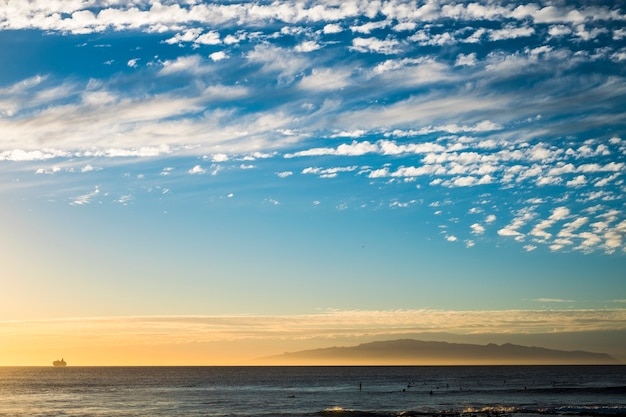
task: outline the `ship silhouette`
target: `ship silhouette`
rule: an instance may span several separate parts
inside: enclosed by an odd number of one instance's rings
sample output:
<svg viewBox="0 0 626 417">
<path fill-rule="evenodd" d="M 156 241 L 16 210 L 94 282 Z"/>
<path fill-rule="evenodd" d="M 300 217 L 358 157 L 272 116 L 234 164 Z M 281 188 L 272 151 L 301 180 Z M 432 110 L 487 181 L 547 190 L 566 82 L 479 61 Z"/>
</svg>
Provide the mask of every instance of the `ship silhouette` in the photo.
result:
<svg viewBox="0 0 626 417">
<path fill-rule="evenodd" d="M 57 360 L 53 361 L 53 366 L 56 367 L 64 367 L 68 364 L 64 361 L 63 357 L 61 360 Z"/>
</svg>

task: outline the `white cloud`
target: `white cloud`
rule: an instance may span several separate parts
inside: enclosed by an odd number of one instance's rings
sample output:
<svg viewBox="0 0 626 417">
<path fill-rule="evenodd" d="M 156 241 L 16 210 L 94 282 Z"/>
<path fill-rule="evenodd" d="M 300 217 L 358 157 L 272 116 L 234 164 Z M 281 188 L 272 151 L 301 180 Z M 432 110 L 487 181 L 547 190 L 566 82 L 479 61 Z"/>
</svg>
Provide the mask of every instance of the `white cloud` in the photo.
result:
<svg viewBox="0 0 626 417">
<path fill-rule="evenodd" d="M 595 182 L 594 185 L 596 187 L 604 187 L 606 186 L 620 176 L 620 173 L 616 173 L 614 174 L 600 179 Z"/>
<path fill-rule="evenodd" d="M 432 34 L 425 30 L 418 31 L 409 38 L 410 41 L 415 42 L 422 46 L 440 46 L 451 45 L 457 43 L 457 40 L 452 33 L 447 32 L 436 34 Z"/>
<path fill-rule="evenodd" d="M 576 249 L 581 250 L 585 252 L 591 251 L 602 243 L 602 238 L 596 234 L 589 232 L 582 232 L 576 236 L 583 240 Z"/>
<path fill-rule="evenodd" d="M 552 176 L 557 176 L 565 174 L 570 173 L 576 172 L 576 167 L 571 163 L 566 163 L 560 162 L 554 167 L 549 170 L 547 175 Z"/>
<path fill-rule="evenodd" d="M 324 26 L 323 31 L 324 34 L 334 34 L 339 33 L 343 31 L 343 29 L 340 24 L 329 23 Z"/>
<path fill-rule="evenodd" d="M 265 201 L 269 204 L 273 206 L 277 206 L 281 204 L 280 203 L 278 200 L 271 198 L 267 198 Z"/>
<path fill-rule="evenodd" d="M 211 31 L 201 35 L 194 40 L 194 43 L 206 45 L 218 45 L 222 43 L 219 33 L 215 31 Z"/>
<path fill-rule="evenodd" d="M 536 184 L 539 186 L 554 185 L 560 184 L 562 181 L 562 179 L 558 177 L 544 176 L 537 178 Z"/>
<path fill-rule="evenodd" d="M 211 158 L 213 162 L 225 162 L 229 160 L 230 159 L 228 155 L 223 153 L 219 153 L 212 155 L 212 157 Z"/>
<path fill-rule="evenodd" d="M 530 235 L 537 237 L 542 241 L 546 241 L 552 237 L 553 235 L 545 230 L 549 228 L 555 223 L 551 220 L 544 220 L 534 226 L 532 230 L 530 231 Z"/>
<path fill-rule="evenodd" d="M 202 91 L 202 98 L 214 100 L 233 100 L 238 99 L 244 97 L 250 93 L 249 88 L 242 86 L 233 86 L 211 85 Z"/>
<path fill-rule="evenodd" d="M 367 131 L 360 129 L 355 129 L 357 130 L 347 131 L 341 131 L 330 136 L 333 138 L 344 137 L 358 138 L 364 136 L 367 132 Z"/>
<path fill-rule="evenodd" d="M 202 57 L 199 55 L 190 55 L 188 56 L 181 56 L 174 60 L 170 60 L 163 62 L 163 67 L 158 74 L 163 75 L 167 75 L 179 72 L 184 72 L 197 73 L 203 69 L 202 61 Z"/>
<path fill-rule="evenodd" d="M 478 181 L 479 180 L 475 177 L 471 176 L 466 176 L 462 177 L 458 177 L 452 180 L 453 185 L 458 187 L 471 186 L 477 183 Z"/>
<path fill-rule="evenodd" d="M 48 169 L 42 168 L 37 169 L 35 172 L 37 174 L 53 174 L 57 173 L 61 171 L 61 169 L 60 167 L 55 165 L 55 166 L 52 167 Z"/>
<path fill-rule="evenodd" d="M 545 231 L 545 229 L 551 228 L 556 222 L 564 219 L 568 217 L 570 213 L 569 209 L 565 207 L 556 207 L 553 211 L 549 218 L 540 222 L 531 230 L 530 234 L 539 238 L 543 240 L 547 240 L 551 238 L 552 234 Z"/>
<path fill-rule="evenodd" d="M 587 184 L 587 180 L 585 176 L 583 175 L 579 175 L 573 179 L 567 182 L 566 181 L 566 186 L 571 187 L 581 187 Z"/>
<path fill-rule="evenodd" d="M 2 151 L 0 153 L 0 160 L 21 162 L 28 161 L 38 161 L 56 158 L 59 157 L 69 157 L 71 154 L 65 151 L 53 149 L 44 149 L 38 150 L 28 150 L 18 149 Z"/>
<path fill-rule="evenodd" d="M 566 25 L 551 25 L 548 32 L 550 36 L 554 37 L 558 37 L 568 35 L 572 33 L 572 31 L 570 27 Z"/>
<path fill-rule="evenodd" d="M 154 157 L 169 154 L 170 150 L 169 146 L 165 145 L 159 146 L 145 146 L 138 148 L 110 148 L 94 152 L 84 152 L 84 156 L 93 156 L 102 157 L 102 156 L 114 158 L 119 157 Z"/>
<path fill-rule="evenodd" d="M 539 143 L 534 145 L 528 149 L 527 154 L 530 160 L 547 162 L 552 161 L 556 158 L 560 150 L 548 147 L 543 143 Z"/>
<path fill-rule="evenodd" d="M 218 52 L 211 53 L 209 56 L 210 59 L 215 62 L 223 60 L 228 58 L 228 55 L 223 51 L 216 51 Z"/>
<path fill-rule="evenodd" d="M 558 234 L 559 237 L 573 237 L 577 236 L 574 233 L 589 221 L 588 217 L 579 217 L 573 221 L 565 224 L 562 229 Z"/>
<path fill-rule="evenodd" d="M 208 3 L 187 2 L 181 3 L 152 3 L 149 8 L 130 7 L 124 2 L 110 2 L 106 4 L 90 4 L 89 11 L 83 2 L 54 2 L 32 1 L 27 3 L 9 2 L 0 15 L 0 21 L 6 29 L 38 28 L 44 30 L 83 33 L 100 32 L 106 30 L 142 30 L 150 32 L 164 32 L 174 30 L 185 31 L 200 27 L 214 27 L 228 24 L 237 26 L 256 25 L 276 21 L 294 25 L 318 22 L 340 26 L 339 22 L 343 20 L 352 21 L 359 15 L 378 20 L 351 27 L 354 32 L 365 33 L 390 25 L 393 19 L 398 20 L 401 28 L 409 28 L 415 22 L 434 22 L 442 18 L 470 21 L 481 20 L 515 19 L 523 23 L 530 19 L 535 23 L 562 24 L 580 24 L 597 20 L 620 20 L 622 15 L 606 6 L 575 7 L 566 5 L 540 7 L 532 3 L 518 6 L 508 5 L 470 3 L 464 4 L 426 2 L 418 6 L 409 2 L 402 1 L 389 3 L 371 2 L 360 4 L 349 2 L 336 4 L 313 3 L 308 6 L 304 4 L 282 1 L 261 4 L 254 2 Z M 337 27 L 333 26 L 324 33 L 336 33 Z"/>
<path fill-rule="evenodd" d="M 114 200 L 114 202 L 125 206 L 129 204 L 131 201 L 133 197 L 132 195 L 125 195 L 121 196 L 116 200 Z"/>
<path fill-rule="evenodd" d="M 390 21 L 384 20 L 382 21 L 368 22 L 358 26 L 352 26 L 350 29 L 354 32 L 365 34 L 371 34 L 372 30 L 380 29 L 384 28 L 390 25 Z"/>
<path fill-rule="evenodd" d="M 19 95 L 36 87 L 40 85 L 48 78 L 47 76 L 37 75 L 36 76 L 30 77 L 17 82 L 7 87 L 0 88 L 0 97 L 5 95 L 12 96 Z"/>
<path fill-rule="evenodd" d="M 403 22 L 399 23 L 393 27 L 393 30 L 397 32 L 408 31 L 414 31 L 417 26 L 417 22 L 408 21 L 407 22 Z"/>
<path fill-rule="evenodd" d="M 247 34 L 243 32 L 238 33 L 234 35 L 232 34 L 228 34 L 224 39 L 224 44 L 229 45 L 237 44 L 246 39 L 247 38 Z"/>
<path fill-rule="evenodd" d="M 604 240 L 605 238 L 604 246 L 607 253 L 613 253 L 618 247 L 622 246 L 623 234 L 616 230 L 609 230 L 604 233 Z"/>
<path fill-rule="evenodd" d="M 340 89 L 348 85 L 350 81 L 350 70 L 345 70 L 333 68 L 327 68 L 325 69 L 313 69 L 310 75 L 303 77 L 299 85 L 302 88 L 310 90 L 335 90 Z"/>
<path fill-rule="evenodd" d="M 612 35 L 613 40 L 618 41 L 622 39 L 626 38 L 626 28 L 619 28 L 613 30 L 613 37 Z"/>
<path fill-rule="evenodd" d="M 367 141 L 361 142 L 354 141 L 350 144 L 344 144 L 340 145 L 336 148 L 315 148 L 304 151 L 297 152 L 293 154 L 286 154 L 285 157 L 287 158 L 307 156 L 335 155 L 350 156 L 357 156 L 380 151 L 378 144 L 373 144 Z"/>
<path fill-rule="evenodd" d="M 503 228 L 499 229 L 497 233 L 502 236 L 506 236 L 513 237 L 517 240 L 520 241 L 524 240 L 525 235 L 518 230 L 523 227 L 531 220 L 536 217 L 535 208 L 533 207 L 527 207 L 517 211 L 516 216 L 512 219 L 511 223 Z"/>
<path fill-rule="evenodd" d="M 541 8 L 534 4 L 530 4 L 526 5 L 522 5 L 515 8 L 511 15 L 518 19 L 523 19 L 529 17 L 533 19 L 535 23 L 574 23 L 583 21 L 589 12 L 585 8 L 581 11 L 571 8 L 561 8 L 554 6 L 548 6 Z"/>
<path fill-rule="evenodd" d="M 266 44 L 255 45 L 254 50 L 248 53 L 247 58 L 251 63 L 256 63 L 261 64 L 261 71 L 264 73 L 278 73 L 278 80 L 282 83 L 290 83 L 300 73 L 308 68 L 310 63 L 304 54 L 298 54 L 286 49 Z"/>
<path fill-rule="evenodd" d="M 389 172 L 388 168 L 380 168 L 382 169 L 377 169 L 373 170 L 368 174 L 368 178 L 382 178 L 390 176 L 390 172 Z"/>
<path fill-rule="evenodd" d="M 357 170 L 359 166 L 348 166 L 344 167 L 323 168 L 315 167 L 308 167 L 302 170 L 302 174 L 312 174 L 317 175 L 321 178 L 335 178 L 339 173 L 352 172 Z"/>
<path fill-rule="evenodd" d="M 276 174 L 278 177 L 282 178 L 286 178 L 293 175 L 293 172 L 291 171 L 284 171 Z"/>
<path fill-rule="evenodd" d="M 194 42 L 202 32 L 202 28 L 192 28 L 184 31 L 173 36 L 173 37 L 163 41 L 168 44 L 174 44 L 188 42 Z"/>
<path fill-rule="evenodd" d="M 566 207 L 558 207 L 553 210 L 553 211 L 549 218 L 550 220 L 559 221 L 565 219 L 570 216 L 570 210 Z"/>
<path fill-rule="evenodd" d="M 597 27 L 587 31 L 586 24 L 579 24 L 574 27 L 575 31 L 575 35 L 582 39 L 582 40 L 587 41 L 592 40 L 596 38 L 601 34 L 608 33 L 607 29 L 602 27 L 598 28 Z"/>
<path fill-rule="evenodd" d="M 260 152 L 256 151 L 246 155 L 242 159 L 248 161 L 250 160 L 265 159 L 271 158 L 277 154 L 275 152 L 269 153 Z"/>
<path fill-rule="evenodd" d="M 207 171 L 203 167 L 199 165 L 196 165 L 187 172 L 190 174 L 205 174 Z"/>
<path fill-rule="evenodd" d="M 314 41 L 308 40 L 310 41 L 305 41 L 297 45 L 294 49 L 297 52 L 311 52 L 317 50 L 321 48 L 321 45 Z"/>
<path fill-rule="evenodd" d="M 487 32 L 487 29 L 483 28 L 478 28 L 476 31 L 466 38 L 461 40 L 463 43 L 476 44 L 482 42 L 482 39 Z"/>
<path fill-rule="evenodd" d="M 598 172 L 619 172 L 623 171 L 626 165 L 621 162 L 611 162 L 603 165 L 596 163 L 583 164 L 577 168 L 577 172 L 593 173 Z"/>
<path fill-rule="evenodd" d="M 373 52 L 377 53 L 388 54 L 387 55 L 396 53 L 397 47 L 399 43 L 397 40 L 390 38 L 383 40 L 375 38 L 362 38 L 358 37 L 353 39 L 351 48 L 359 52 Z"/>
<path fill-rule="evenodd" d="M 497 30 L 492 30 L 488 32 L 490 39 L 496 41 L 500 40 L 513 39 L 521 37 L 526 37 L 530 36 L 535 32 L 534 28 L 530 27 L 514 27 L 508 26 L 504 28 Z"/>
<path fill-rule="evenodd" d="M 74 198 L 73 199 L 70 203 L 72 205 L 85 205 L 89 204 L 92 200 L 100 194 L 100 191 L 98 186 L 96 186 L 93 191 L 90 192 L 79 196 Z"/>
<path fill-rule="evenodd" d="M 457 56 L 457 58 L 455 62 L 455 66 L 474 66 L 477 64 L 476 53 L 462 54 L 462 53 Z"/>
<path fill-rule="evenodd" d="M 472 233 L 474 234 L 481 235 L 485 232 L 486 228 L 481 225 L 477 223 L 475 223 L 471 225 Z"/>
</svg>

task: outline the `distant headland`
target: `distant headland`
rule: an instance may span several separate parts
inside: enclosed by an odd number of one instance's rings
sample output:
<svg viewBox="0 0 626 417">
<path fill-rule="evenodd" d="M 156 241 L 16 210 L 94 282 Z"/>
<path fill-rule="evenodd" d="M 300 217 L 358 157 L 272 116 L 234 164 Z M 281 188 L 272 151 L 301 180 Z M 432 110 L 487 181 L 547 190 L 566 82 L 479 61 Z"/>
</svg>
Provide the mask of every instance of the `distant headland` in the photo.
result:
<svg viewBox="0 0 626 417">
<path fill-rule="evenodd" d="M 552 364 L 556 365 L 575 364 L 617 364 L 621 363 L 608 354 L 582 351 L 567 351 L 517 345 L 508 343 L 500 345 L 491 343 L 486 345 L 468 344 L 401 339 L 399 340 L 373 342 L 347 347 L 334 347 L 286 353 L 260 359 L 260 363 L 271 365 L 509 365 L 530 364 L 542 365 Z"/>
</svg>

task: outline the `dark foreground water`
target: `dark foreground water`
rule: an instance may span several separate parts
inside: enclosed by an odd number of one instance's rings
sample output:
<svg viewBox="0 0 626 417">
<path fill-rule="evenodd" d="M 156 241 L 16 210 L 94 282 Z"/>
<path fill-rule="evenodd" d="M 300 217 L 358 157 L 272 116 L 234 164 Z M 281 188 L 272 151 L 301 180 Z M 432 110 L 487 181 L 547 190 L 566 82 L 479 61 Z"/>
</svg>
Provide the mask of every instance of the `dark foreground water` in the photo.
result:
<svg viewBox="0 0 626 417">
<path fill-rule="evenodd" d="M 531 416 L 538 415 L 626 415 L 626 366 L 473 366 L 469 367 L 78 367 L 56 368 L 16 367 L 0 368 L 0 416 L 192 416 L 355 417 L 491 415 Z"/>
</svg>

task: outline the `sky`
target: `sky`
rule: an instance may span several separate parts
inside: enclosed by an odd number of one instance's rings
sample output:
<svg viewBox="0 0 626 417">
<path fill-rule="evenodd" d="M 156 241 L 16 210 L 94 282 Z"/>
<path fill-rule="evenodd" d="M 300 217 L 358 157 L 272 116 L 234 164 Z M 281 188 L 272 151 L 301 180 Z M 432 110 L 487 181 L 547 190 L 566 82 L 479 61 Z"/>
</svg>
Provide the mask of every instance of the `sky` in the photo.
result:
<svg viewBox="0 0 626 417">
<path fill-rule="evenodd" d="M 512 340 L 554 348 L 608 352 L 626 362 L 626 6 L 616 1 L 537 1 L 521 4 L 502 0 L 340 1 L 0 0 L 0 365 L 46 365 L 63 356 L 70 365 L 209 365 L 250 363 L 256 358 L 290 351 L 408 337 L 505 343 Z"/>
</svg>

